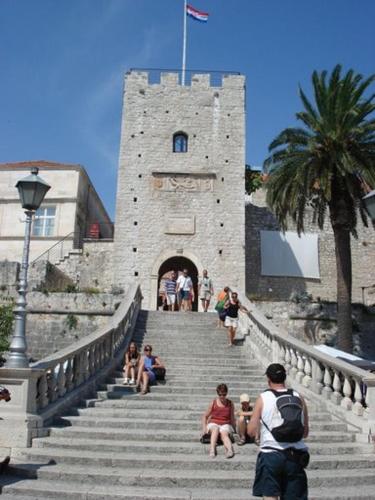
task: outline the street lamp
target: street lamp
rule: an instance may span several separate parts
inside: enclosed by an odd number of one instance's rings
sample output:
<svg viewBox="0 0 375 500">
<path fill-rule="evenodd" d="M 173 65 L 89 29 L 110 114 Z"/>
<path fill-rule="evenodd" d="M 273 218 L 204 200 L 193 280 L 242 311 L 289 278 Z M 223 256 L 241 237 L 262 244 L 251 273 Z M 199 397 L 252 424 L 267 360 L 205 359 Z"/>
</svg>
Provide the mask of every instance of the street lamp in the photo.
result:
<svg viewBox="0 0 375 500">
<path fill-rule="evenodd" d="M 27 347 L 25 334 L 26 318 L 26 313 L 27 273 L 29 262 L 29 256 L 30 238 L 32 219 L 35 212 L 41 204 L 45 195 L 50 188 L 48 184 L 37 175 L 39 170 L 37 167 L 32 167 L 30 175 L 18 181 L 15 187 L 18 189 L 22 207 L 25 211 L 26 218 L 24 243 L 18 291 L 18 296 L 14 310 L 15 320 L 15 325 L 14 332 L 10 346 L 10 353 L 6 363 L 6 368 L 27 368 L 29 364 L 26 354 Z"/>
<path fill-rule="evenodd" d="M 369 215 L 373 222 L 375 222 L 375 190 L 372 190 L 365 196 L 362 199 L 364 203 L 366 209 Z"/>
</svg>

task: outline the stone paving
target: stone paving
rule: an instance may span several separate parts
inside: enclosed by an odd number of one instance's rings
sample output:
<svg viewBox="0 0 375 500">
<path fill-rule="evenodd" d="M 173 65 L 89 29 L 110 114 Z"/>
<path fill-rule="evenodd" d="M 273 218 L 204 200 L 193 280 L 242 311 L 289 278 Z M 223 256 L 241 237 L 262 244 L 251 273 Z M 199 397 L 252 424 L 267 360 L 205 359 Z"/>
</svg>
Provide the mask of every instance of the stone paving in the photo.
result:
<svg viewBox="0 0 375 500">
<path fill-rule="evenodd" d="M 244 346 L 226 347 L 226 331 L 216 328 L 216 315 L 200 313 L 167 313 L 142 311 L 139 316 L 134 337 L 139 344 L 150 342 L 167 366 L 167 380 L 144 396 L 122 385 L 121 371 L 115 372 L 104 387 L 99 388 L 95 399 L 88 400 L 59 419 L 50 427 L 49 437 L 34 439 L 32 448 L 18 451 L 10 474 L 1 477 L 3 499 L 63 499 L 108 500 L 121 499 L 210 500 L 250 499 L 257 449 L 255 445 L 235 446 L 236 456 L 230 460 L 224 458 L 223 446 L 218 448 L 218 457 L 209 459 L 207 446 L 200 444 L 200 417 L 215 394 L 215 386 L 223 381 L 229 385 L 229 396 L 237 405 L 240 393 L 248 391 L 253 401 L 266 384 L 262 371 L 254 359 L 250 359 Z M 372 447 L 360 439 L 361 435 L 345 423 L 336 419 L 319 403 L 308 401 L 311 418 L 311 436 L 308 440 L 312 458 L 308 471 L 310 491 L 309 499 L 375 499 L 375 455 Z"/>
</svg>

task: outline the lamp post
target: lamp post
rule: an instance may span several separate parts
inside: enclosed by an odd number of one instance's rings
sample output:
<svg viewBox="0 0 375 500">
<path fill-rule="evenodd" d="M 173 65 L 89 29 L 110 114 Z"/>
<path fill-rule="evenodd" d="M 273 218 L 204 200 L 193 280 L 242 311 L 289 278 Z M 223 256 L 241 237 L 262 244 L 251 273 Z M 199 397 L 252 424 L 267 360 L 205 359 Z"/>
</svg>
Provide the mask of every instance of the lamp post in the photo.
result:
<svg viewBox="0 0 375 500">
<path fill-rule="evenodd" d="M 373 222 L 375 222 L 375 190 L 371 190 L 367 195 L 362 198 L 365 207 L 369 215 Z"/>
<path fill-rule="evenodd" d="M 27 347 L 25 331 L 26 323 L 26 312 L 27 274 L 29 262 L 29 253 L 31 226 L 33 215 L 43 201 L 45 195 L 51 187 L 37 175 L 39 170 L 37 167 L 32 167 L 30 175 L 18 181 L 15 187 L 18 189 L 22 207 L 25 211 L 26 218 L 24 243 L 18 291 L 18 296 L 14 310 L 15 320 L 14 332 L 10 346 L 10 353 L 6 363 L 6 368 L 27 368 L 29 364 L 26 354 Z"/>
</svg>

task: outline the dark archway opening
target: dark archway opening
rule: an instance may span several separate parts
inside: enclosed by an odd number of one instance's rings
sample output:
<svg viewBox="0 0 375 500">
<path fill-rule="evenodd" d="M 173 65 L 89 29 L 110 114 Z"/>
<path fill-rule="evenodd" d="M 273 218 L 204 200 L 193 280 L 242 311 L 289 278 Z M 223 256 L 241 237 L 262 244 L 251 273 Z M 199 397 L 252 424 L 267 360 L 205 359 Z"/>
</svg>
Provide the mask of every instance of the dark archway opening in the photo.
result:
<svg viewBox="0 0 375 500">
<path fill-rule="evenodd" d="M 195 299 L 192 304 L 192 311 L 198 311 L 198 270 L 194 263 L 189 259 L 180 256 L 176 256 L 168 259 L 160 266 L 158 276 L 158 309 L 162 307 L 163 301 L 162 291 L 164 290 L 162 281 L 170 271 L 174 270 L 178 276 L 182 273 L 183 269 L 187 269 L 188 273 L 191 278 L 193 283 Z"/>
</svg>

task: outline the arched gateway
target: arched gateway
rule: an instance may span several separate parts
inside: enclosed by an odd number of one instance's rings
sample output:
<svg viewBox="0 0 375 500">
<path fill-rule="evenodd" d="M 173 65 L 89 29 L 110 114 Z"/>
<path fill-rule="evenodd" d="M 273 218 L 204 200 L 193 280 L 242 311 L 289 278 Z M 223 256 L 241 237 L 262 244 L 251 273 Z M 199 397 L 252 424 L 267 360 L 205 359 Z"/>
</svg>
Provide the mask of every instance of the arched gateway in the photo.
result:
<svg viewBox="0 0 375 500">
<path fill-rule="evenodd" d="M 183 269 L 188 269 L 188 274 L 191 278 L 194 286 L 195 299 L 192 305 L 193 306 L 192 310 L 197 312 L 198 308 L 198 270 L 195 264 L 189 259 L 185 257 L 179 256 L 175 256 L 166 260 L 160 267 L 158 275 L 158 308 L 162 305 L 160 292 L 163 290 L 163 285 L 162 281 L 167 277 L 170 271 L 175 270 L 177 277 Z"/>
</svg>

